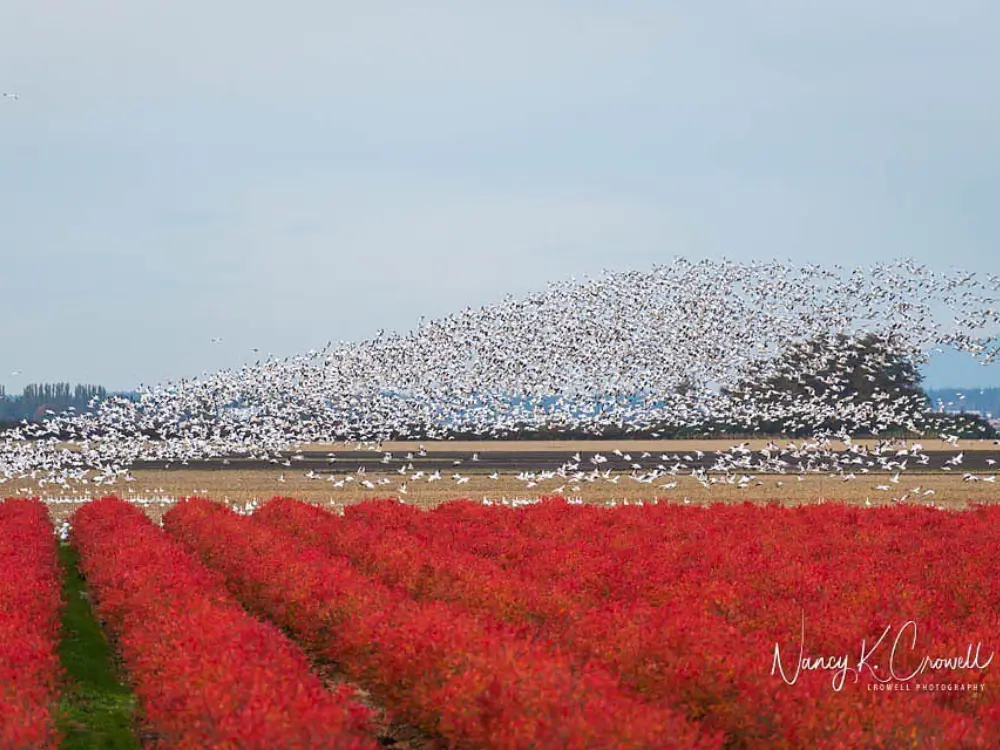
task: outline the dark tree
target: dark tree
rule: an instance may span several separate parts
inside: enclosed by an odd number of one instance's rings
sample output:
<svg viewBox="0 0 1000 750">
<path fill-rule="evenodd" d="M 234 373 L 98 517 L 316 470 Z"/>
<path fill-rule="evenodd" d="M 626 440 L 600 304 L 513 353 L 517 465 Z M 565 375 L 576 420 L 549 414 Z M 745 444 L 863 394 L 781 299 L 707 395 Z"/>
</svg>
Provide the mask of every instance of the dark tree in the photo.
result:
<svg viewBox="0 0 1000 750">
<path fill-rule="evenodd" d="M 749 429 L 770 434 L 804 435 L 819 431 L 838 432 L 844 430 L 857 434 L 876 434 L 892 431 L 917 430 L 928 400 L 921 387 L 922 377 L 913 359 L 903 353 L 892 338 L 871 333 L 858 337 L 850 337 L 844 334 L 818 336 L 789 346 L 779 357 L 770 375 L 757 379 L 748 379 L 726 393 L 745 404 L 745 426 Z"/>
</svg>

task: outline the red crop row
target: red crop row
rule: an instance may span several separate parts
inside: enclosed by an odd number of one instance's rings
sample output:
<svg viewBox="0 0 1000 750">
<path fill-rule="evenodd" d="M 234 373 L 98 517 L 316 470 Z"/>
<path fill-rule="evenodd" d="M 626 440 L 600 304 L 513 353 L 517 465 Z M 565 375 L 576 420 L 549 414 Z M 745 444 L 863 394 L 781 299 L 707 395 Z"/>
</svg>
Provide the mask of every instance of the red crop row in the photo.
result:
<svg viewBox="0 0 1000 750">
<path fill-rule="evenodd" d="M 347 507 L 344 518 L 349 521 L 363 521 L 407 530 L 425 542 L 440 546 L 455 546 L 472 555 L 482 557 L 517 576 L 550 586 L 557 586 L 584 606 L 609 599 L 634 600 L 637 586 L 655 596 L 664 589 L 648 580 L 650 554 L 673 553 L 685 541 L 684 530 L 650 522 L 659 508 L 629 506 L 611 511 L 591 505 L 570 506 L 571 513 L 564 513 L 567 503 L 551 499 L 519 510 L 462 502 L 447 503 L 426 514 L 408 505 L 369 503 Z M 627 576 L 630 571 L 638 572 L 638 576 Z"/>
<path fill-rule="evenodd" d="M 524 579 L 511 574 L 495 561 L 466 552 L 461 539 L 447 538 L 440 545 L 427 542 L 398 521 L 409 515 L 429 517 L 428 513 L 389 500 L 372 501 L 349 507 L 343 519 L 312 505 L 289 498 L 273 498 L 254 514 L 255 519 L 311 544 L 320 545 L 332 553 L 345 556 L 363 572 L 376 577 L 386 585 L 399 587 L 415 599 L 444 601 L 474 614 L 501 620 L 516 626 L 548 625 L 555 621 L 579 617 L 583 611 L 577 598 L 561 588 L 527 585 Z"/>
<path fill-rule="evenodd" d="M 55 748 L 58 740 L 55 718 L 61 669 L 58 654 L 60 614 L 62 604 L 56 538 L 46 507 L 36 500 L 10 499 L 0 503 L 0 747 L 16 750 L 22 748 Z"/>
<path fill-rule="evenodd" d="M 161 745 L 172 748 L 248 748 L 272 749 L 334 748 L 348 750 L 377 747 L 372 739 L 364 736 L 369 713 L 345 692 L 330 693 L 310 670 L 306 656 L 275 627 L 253 619 L 230 597 L 222 581 L 154 524 L 138 508 L 116 498 L 104 498 L 83 506 L 75 513 L 71 540 L 81 552 L 81 569 L 96 600 L 97 611 L 117 638 L 123 660 L 148 721 L 161 736 Z"/>
<path fill-rule="evenodd" d="M 586 667 L 519 638 L 503 626 L 485 623 L 439 602 L 418 602 L 360 573 L 349 562 L 315 546 L 299 544 L 290 536 L 205 500 L 188 500 L 173 507 L 164 517 L 164 527 L 201 554 L 207 563 L 224 575 L 230 587 L 245 604 L 292 631 L 305 644 L 340 664 L 345 673 L 364 683 L 394 712 L 462 747 L 491 748 L 671 748 L 718 745 L 672 712 L 643 705 L 623 695 L 614 679 L 598 668 Z"/>
<path fill-rule="evenodd" d="M 563 560 L 589 576 L 586 590 L 540 582 L 518 564 L 516 552 L 525 532 L 501 527 L 494 537 L 489 517 L 470 532 L 466 527 L 471 508 L 443 506 L 430 514 L 387 501 L 351 506 L 343 519 L 294 501 L 274 500 L 258 511 L 257 519 L 334 553 L 348 556 L 364 570 L 420 599 L 442 598 L 456 607 L 530 627 L 583 659 L 596 659 L 651 701 L 665 700 L 711 728 L 724 730 L 731 746 L 776 747 L 988 747 L 996 745 L 997 700 L 989 693 L 909 693 L 906 702 L 883 699 L 876 676 L 863 670 L 858 683 L 835 692 L 829 671 L 804 675 L 790 686 L 771 672 L 776 643 L 795 656 L 800 619 L 809 612 L 811 653 L 858 655 L 863 638 L 873 642 L 886 626 L 919 623 L 921 648 L 931 643 L 938 654 L 964 653 L 963 644 L 984 643 L 983 661 L 1000 641 L 997 614 L 1000 577 L 986 572 L 990 552 L 1000 540 L 1000 513 L 945 514 L 925 509 L 861 513 L 839 505 L 799 509 L 717 506 L 710 510 L 674 506 L 608 510 L 551 503 L 542 508 L 555 540 L 529 539 L 534 559 Z M 988 690 L 1000 684 L 986 669 L 933 674 L 935 680 L 979 683 Z M 506 556 L 507 564 L 457 551 L 467 539 L 481 549 L 493 546 Z M 919 663 L 918 649 L 903 649 L 895 657 L 897 672 L 908 675 Z M 591 523 L 584 537 L 569 543 L 560 523 L 576 528 L 603 513 L 603 527 Z M 630 527 L 648 562 L 628 552 L 623 530 Z M 955 543 L 971 552 L 958 558 Z M 496 513 L 509 523 L 509 510 Z M 925 679 L 903 685 L 911 690 Z"/>
</svg>

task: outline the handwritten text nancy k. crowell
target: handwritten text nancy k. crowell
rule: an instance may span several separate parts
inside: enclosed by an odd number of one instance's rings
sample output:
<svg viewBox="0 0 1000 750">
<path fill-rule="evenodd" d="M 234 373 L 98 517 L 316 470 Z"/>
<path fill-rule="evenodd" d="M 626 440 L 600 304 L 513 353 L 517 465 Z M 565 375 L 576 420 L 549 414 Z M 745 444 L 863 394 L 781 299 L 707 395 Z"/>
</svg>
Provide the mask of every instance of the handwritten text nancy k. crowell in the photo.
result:
<svg viewBox="0 0 1000 750">
<path fill-rule="evenodd" d="M 867 639 L 862 640 L 858 659 L 852 664 L 849 653 L 830 655 L 810 655 L 805 650 L 805 619 L 803 614 L 801 634 L 797 658 L 790 665 L 784 662 L 779 644 L 775 643 L 771 672 L 772 676 L 778 673 L 785 684 L 794 685 L 802 672 L 827 671 L 831 673 L 831 685 L 836 692 L 842 690 L 848 675 L 852 675 L 856 683 L 866 671 L 877 683 L 908 682 L 927 671 L 944 670 L 983 670 L 991 664 L 994 654 L 992 650 L 984 662 L 982 658 L 982 643 L 969 644 L 964 653 L 945 656 L 922 655 L 917 666 L 908 673 L 900 666 L 900 660 L 908 653 L 916 653 L 917 639 L 917 624 L 911 620 L 902 625 L 892 640 L 888 639 L 893 625 L 887 626 L 878 638 L 869 645 Z M 887 654 L 887 663 L 882 662 Z"/>
</svg>

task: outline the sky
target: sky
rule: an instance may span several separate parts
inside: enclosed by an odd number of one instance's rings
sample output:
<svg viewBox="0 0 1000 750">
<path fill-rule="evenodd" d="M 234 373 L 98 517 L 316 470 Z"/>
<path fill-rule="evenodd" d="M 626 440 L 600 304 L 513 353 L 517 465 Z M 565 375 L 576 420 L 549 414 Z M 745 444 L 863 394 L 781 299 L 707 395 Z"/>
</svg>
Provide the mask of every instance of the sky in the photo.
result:
<svg viewBox="0 0 1000 750">
<path fill-rule="evenodd" d="M 676 258 L 773 259 L 854 265 L 909 256 L 932 267 L 1000 272 L 1000 4 L 993 0 L 845 0 L 557 1 L 466 2 L 150 0 L 4 0 L 0 5 L 0 89 L 20 96 L 0 99 L 0 383 L 16 393 L 28 382 L 64 380 L 124 389 L 254 361 L 253 347 L 278 356 L 413 327 L 418 321 L 544 289 L 547 282 L 612 269 L 641 269 Z M 927 368 L 927 386 L 1000 386 L 1000 369 L 953 357 Z"/>
</svg>

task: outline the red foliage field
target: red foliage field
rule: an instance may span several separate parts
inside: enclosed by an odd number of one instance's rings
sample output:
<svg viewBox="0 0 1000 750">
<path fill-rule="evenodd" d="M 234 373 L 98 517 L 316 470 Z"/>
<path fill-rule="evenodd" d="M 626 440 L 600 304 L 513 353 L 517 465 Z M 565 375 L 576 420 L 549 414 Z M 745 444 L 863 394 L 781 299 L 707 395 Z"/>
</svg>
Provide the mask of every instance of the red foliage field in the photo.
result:
<svg viewBox="0 0 1000 750">
<path fill-rule="evenodd" d="M 312 671 L 318 661 L 368 692 L 393 718 L 421 729 L 428 747 L 503 749 L 666 748 L 1000 748 L 1000 695 L 993 650 L 1000 644 L 1000 577 L 992 561 L 1000 544 L 1000 505 L 955 512 L 906 506 L 865 509 L 832 503 L 797 506 L 738 504 L 599 507 L 574 505 L 555 497 L 519 510 L 456 500 L 426 512 L 388 499 L 348 506 L 342 515 L 288 498 L 275 498 L 248 517 L 205 499 L 182 500 L 163 516 L 163 530 L 125 501 L 107 498 L 83 506 L 74 517 L 72 535 L 96 607 L 113 637 L 148 720 L 164 747 L 357 748 L 377 746 L 369 714 L 348 687 L 329 689 Z M 58 696 L 58 575 L 52 529 L 40 504 L 8 500 L 0 508 L 0 729 L 0 746 L 54 747 L 51 709 Z"/>
<path fill-rule="evenodd" d="M 488 622 L 505 622 L 526 638 L 563 650 L 581 668 L 598 664 L 618 679 L 621 692 L 656 710 L 677 710 L 707 733 L 721 732 L 730 747 L 998 747 L 996 681 L 990 670 L 993 648 L 1000 643 L 1000 578 L 991 572 L 990 558 L 1000 539 L 998 510 L 984 508 L 965 513 L 945 513 L 926 508 L 894 508 L 866 511 L 833 504 L 796 508 L 719 505 L 703 508 L 661 505 L 609 509 L 551 501 L 519 510 L 452 502 L 427 513 L 389 500 L 348 507 L 342 518 L 290 499 L 275 499 L 255 514 L 255 520 L 294 536 L 303 543 L 342 557 L 383 584 L 421 602 L 439 602 Z M 915 675 L 924 658 L 965 657 L 970 664 L 929 662 Z M 797 671 L 801 643 L 807 668 Z"/>
</svg>

